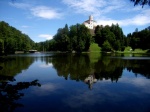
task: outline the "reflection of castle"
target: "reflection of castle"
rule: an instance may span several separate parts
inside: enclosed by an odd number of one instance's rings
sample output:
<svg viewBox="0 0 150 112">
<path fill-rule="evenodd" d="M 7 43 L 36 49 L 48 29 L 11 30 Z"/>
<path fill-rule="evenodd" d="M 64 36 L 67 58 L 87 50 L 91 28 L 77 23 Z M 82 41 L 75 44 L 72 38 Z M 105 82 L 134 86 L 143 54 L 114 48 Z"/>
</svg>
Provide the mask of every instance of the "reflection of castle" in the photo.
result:
<svg viewBox="0 0 150 112">
<path fill-rule="evenodd" d="M 95 29 L 95 28 L 97 25 L 96 21 L 93 20 L 93 16 L 89 16 L 89 20 L 87 20 L 83 23 L 87 28 L 91 29 Z"/>
<path fill-rule="evenodd" d="M 96 80 L 95 75 L 90 75 L 83 81 L 88 84 L 90 89 L 92 89 L 93 82 L 94 83 L 98 82 L 97 81 L 97 78 Z"/>
</svg>

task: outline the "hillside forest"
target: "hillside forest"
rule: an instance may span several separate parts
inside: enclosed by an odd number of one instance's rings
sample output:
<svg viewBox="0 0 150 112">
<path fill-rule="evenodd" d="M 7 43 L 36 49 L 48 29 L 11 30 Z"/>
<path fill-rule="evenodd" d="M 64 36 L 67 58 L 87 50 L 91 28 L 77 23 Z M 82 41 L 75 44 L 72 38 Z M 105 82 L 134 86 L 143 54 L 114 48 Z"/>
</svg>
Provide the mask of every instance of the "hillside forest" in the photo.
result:
<svg viewBox="0 0 150 112">
<path fill-rule="evenodd" d="M 102 51 L 111 52 L 120 51 L 124 51 L 126 47 L 130 46 L 133 50 L 135 49 L 139 49 L 146 50 L 150 49 L 150 27 L 148 27 L 138 32 L 138 28 L 137 27 L 133 33 L 128 33 L 126 37 L 123 32 L 121 27 L 117 24 L 113 24 L 110 26 L 100 26 L 96 26 L 95 30 L 91 31 L 86 27 L 82 24 L 71 25 L 69 28 L 67 24 L 62 28 L 59 28 L 53 38 L 54 39 L 43 41 L 45 42 L 39 42 L 37 43 L 32 40 L 29 36 L 23 33 L 17 29 L 11 26 L 7 23 L 1 20 L 0 25 L 0 55 L 6 54 L 12 54 L 16 52 L 14 51 L 22 51 L 27 52 L 31 49 L 35 49 L 39 51 L 48 51 L 77 52 L 90 51 L 89 48 L 91 44 L 95 43 L 100 47 Z"/>
</svg>

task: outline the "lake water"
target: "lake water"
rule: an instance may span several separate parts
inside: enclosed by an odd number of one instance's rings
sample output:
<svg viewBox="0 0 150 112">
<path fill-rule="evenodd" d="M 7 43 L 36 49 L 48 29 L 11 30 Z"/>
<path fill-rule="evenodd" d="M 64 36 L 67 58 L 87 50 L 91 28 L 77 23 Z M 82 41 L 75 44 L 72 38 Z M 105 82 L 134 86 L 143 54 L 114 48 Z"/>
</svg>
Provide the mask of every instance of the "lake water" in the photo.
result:
<svg viewBox="0 0 150 112">
<path fill-rule="evenodd" d="M 15 112 L 150 112 L 150 57 L 146 55 L 131 54 L 123 55 L 116 55 L 112 54 L 107 56 L 99 53 L 81 54 L 83 55 L 75 54 L 69 54 L 61 53 L 63 54 L 43 53 L 36 53 L 32 54 L 27 54 L 13 55 L 9 56 L 12 60 L 0 64 L 4 68 L 0 70 L 0 112 L 7 111 L 11 110 Z"/>
</svg>

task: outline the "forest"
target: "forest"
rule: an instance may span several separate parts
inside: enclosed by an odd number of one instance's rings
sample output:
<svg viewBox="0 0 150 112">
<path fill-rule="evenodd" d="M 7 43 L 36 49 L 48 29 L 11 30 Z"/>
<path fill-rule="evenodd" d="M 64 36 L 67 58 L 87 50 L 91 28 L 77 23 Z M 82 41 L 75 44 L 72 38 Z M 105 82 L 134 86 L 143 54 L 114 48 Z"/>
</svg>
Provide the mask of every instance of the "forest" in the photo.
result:
<svg viewBox="0 0 150 112">
<path fill-rule="evenodd" d="M 22 51 L 27 52 L 29 49 L 34 48 L 35 42 L 31 39 L 30 38 L 28 35 L 22 33 L 22 32 L 15 28 L 11 26 L 7 23 L 3 21 L 1 21 L 0 24 L 0 55 L 5 54 L 5 55 L 10 54 L 16 53 L 14 52 L 17 51 Z"/>
<path fill-rule="evenodd" d="M 102 51 L 111 52 L 120 51 L 124 51 L 126 47 L 130 47 L 133 49 L 131 50 L 139 49 L 146 50 L 150 49 L 150 27 L 148 27 L 140 31 L 136 28 L 134 32 L 133 33 L 129 33 L 126 37 L 124 34 L 121 27 L 117 24 L 116 25 L 112 24 L 111 26 L 100 26 L 98 25 L 93 32 L 94 32 L 94 34 L 90 33 L 91 31 L 84 26 L 85 25 L 79 24 L 73 25 L 68 28 L 68 27 L 67 23 L 64 28 L 59 28 L 56 34 L 53 38 L 52 40 L 48 40 L 44 42 L 41 42 L 37 43 L 38 49 L 40 51 L 44 50 L 47 51 L 77 51 L 75 52 L 89 51 L 89 48 L 92 43 L 96 43 L 100 47 Z"/>
<path fill-rule="evenodd" d="M 99 26 L 98 24 L 93 32 L 95 33 L 93 33 L 86 27 L 82 24 L 71 25 L 69 28 L 67 24 L 62 28 L 59 28 L 53 38 L 54 39 L 44 41 L 44 42 L 35 43 L 29 36 L 23 33 L 17 29 L 11 26 L 7 23 L 1 20 L 0 25 L 0 55 L 6 54 L 12 54 L 16 52 L 14 51 L 22 51 L 27 52 L 31 49 L 35 49 L 39 51 L 50 51 L 71 52 L 78 52 L 89 51 L 89 48 L 92 43 L 96 43 L 101 49 L 103 51 L 107 52 L 124 51 L 126 47 L 130 46 L 133 50 L 135 49 L 139 49 L 146 50 L 150 49 L 150 27 L 148 27 L 140 31 L 139 32 L 137 27 L 134 32 L 130 33 L 126 36 L 124 34 L 121 27 L 117 24 L 116 25 L 112 24 L 111 26 Z"/>
</svg>

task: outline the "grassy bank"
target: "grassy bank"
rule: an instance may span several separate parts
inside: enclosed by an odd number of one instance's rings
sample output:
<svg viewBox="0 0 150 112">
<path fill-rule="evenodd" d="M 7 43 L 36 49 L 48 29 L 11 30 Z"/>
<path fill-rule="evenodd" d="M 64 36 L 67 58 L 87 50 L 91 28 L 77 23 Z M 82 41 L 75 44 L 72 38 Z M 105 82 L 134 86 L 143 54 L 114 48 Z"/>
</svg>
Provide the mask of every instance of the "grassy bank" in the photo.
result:
<svg viewBox="0 0 150 112">
<path fill-rule="evenodd" d="M 133 50 L 132 49 L 129 45 L 128 47 L 126 47 L 124 51 L 114 51 L 117 53 L 124 53 L 128 54 L 135 53 L 150 53 L 150 50 L 146 49 L 148 50 L 137 49 Z M 102 52 L 100 47 L 97 45 L 99 44 L 93 43 L 90 45 L 90 47 L 89 51 L 92 52 Z M 107 53 L 112 53 L 110 52 L 104 52 Z"/>
<path fill-rule="evenodd" d="M 93 43 L 90 45 L 89 51 L 92 52 L 101 52 L 101 48 L 97 45 L 99 44 Z"/>
</svg>

